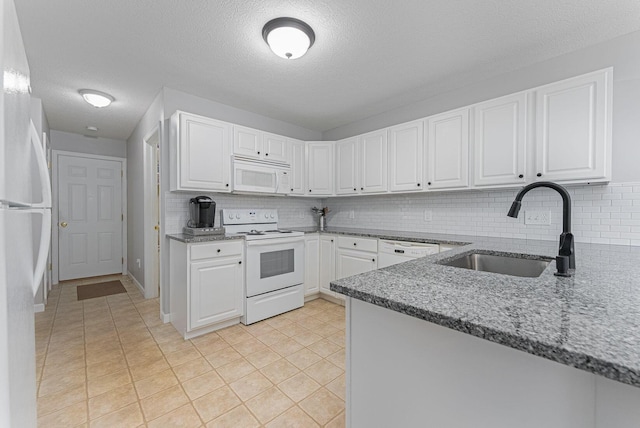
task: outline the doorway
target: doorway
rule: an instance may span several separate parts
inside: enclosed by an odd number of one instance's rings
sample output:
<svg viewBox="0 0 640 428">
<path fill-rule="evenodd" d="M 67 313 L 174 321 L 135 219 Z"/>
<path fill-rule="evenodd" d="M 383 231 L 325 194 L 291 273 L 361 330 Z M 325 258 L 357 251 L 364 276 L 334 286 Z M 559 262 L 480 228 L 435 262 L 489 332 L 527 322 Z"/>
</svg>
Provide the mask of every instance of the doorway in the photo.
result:
<svg viewBox="0 0 640 428">
<path fill-rule="evenodd" d="M 54 201 L 55 207 L 53 211 L 54 225 L 52 232 L 53 238 L 54 282 L 73 279 L 115 274 L 126 274 L 126 222 L 124 214 L 126 208 L 125 159 L 69 152 L 54 151 L 53 177 Z"/>
<path fill-rule="evenodd" d="M 144 140 L 144 234 L 144 290 L 145 298 L 154 298 L 159 296 L 160 290 L 160 218 L 159 220 L 160 176 L 159 141 L 159 131 L 156 127 Z"/>
</svg>

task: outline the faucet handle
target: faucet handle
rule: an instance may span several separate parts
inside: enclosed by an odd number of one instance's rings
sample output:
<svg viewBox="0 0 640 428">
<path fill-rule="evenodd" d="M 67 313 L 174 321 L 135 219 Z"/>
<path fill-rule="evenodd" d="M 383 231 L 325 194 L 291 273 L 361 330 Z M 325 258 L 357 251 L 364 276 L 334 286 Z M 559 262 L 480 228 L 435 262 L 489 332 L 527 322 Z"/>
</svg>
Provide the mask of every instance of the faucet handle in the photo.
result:
<svg viewBox="0 0 640 428">
<path fill-rule="evenodd" d="M 566 256 L 558 255 L 556 258 L 556 264 L 557 272 L 554 273 L 555 276 L 569 277 L 572 275 L 569 273 L 570 261 L 570 257 Z"/>
</svg>

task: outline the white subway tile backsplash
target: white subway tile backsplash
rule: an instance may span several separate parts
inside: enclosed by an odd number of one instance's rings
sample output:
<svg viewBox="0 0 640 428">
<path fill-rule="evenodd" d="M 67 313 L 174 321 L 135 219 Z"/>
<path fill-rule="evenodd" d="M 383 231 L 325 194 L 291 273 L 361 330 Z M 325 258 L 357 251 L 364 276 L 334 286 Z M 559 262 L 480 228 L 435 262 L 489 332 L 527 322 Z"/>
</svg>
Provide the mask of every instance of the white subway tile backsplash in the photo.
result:
<svg viewBox="0 0 640 428">
<path fill-rule="evenodd" d="M 528 193 L 524 198 L 520 217 L 516 219 L 508 218 L 506 214 L 518 189 L 444 192 L 392 195 L 363 196 L 348 198 L 329 198 L 321 202 L 332 210 L 327 219 L 328 226 L 428 232 L 480 236 L 488 236 L 550 240 L 557 240 L 562 227 L 562 202 L 555 191 L 540 188 Z M 573 232 L 578 242 L 586 242 L 625 245 L 639 245 L 639 238 L 633 234 L 640 233 L 640 183 L 614 183 L 612 184 L 566 186 L 573 200 L 572 212 Z M 524 211 L 542 209 L 550 211 L 551 225 L 524 225 Z M 432 212 L 432 221 L 425 222 L 423 216 L 425 209 Z M 349 211 L 354 211 L 354 219 L 349 218 Z"/>
</svg>

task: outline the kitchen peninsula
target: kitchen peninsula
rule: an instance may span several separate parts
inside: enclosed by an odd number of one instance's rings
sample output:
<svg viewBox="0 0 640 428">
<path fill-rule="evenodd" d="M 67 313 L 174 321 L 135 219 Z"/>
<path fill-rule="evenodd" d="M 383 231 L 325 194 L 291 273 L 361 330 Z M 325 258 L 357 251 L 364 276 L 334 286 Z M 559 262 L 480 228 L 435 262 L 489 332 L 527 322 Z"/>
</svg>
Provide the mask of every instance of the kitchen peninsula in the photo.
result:
<svg viewBox="0 0 640 428">
<path fill-rule="evenodd" d="M 555 262 L 551 262 L 538 278 L 525 278 L 470 270 L 439 264 L 475 250 L 554 257 L 557 252 L 556 242 L 476 237 L 456 237 L 472 244 L 443 253 L 332 282 L 331 290 L 347 296 L 347 426 L 358 427 L 412 426 L 455 427 L 636 427 L 640 417 L 640 248 L 608 245 L 576 244 L 576 273 L 571 279 L 554 276 Z"/>
</svg>

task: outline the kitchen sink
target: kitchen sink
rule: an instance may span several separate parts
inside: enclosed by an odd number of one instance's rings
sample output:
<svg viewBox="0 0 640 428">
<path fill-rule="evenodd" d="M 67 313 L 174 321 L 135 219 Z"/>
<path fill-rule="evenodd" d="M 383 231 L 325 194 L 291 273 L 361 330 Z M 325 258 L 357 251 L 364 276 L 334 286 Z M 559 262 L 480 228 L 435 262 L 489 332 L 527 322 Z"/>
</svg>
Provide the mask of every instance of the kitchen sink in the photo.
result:
<svg viewBox="0 0 640 428">
<path fill-rule="evenodd" d="M 516 254 L 502 253 L 487 254 L 476 252 L 463 254 L 459 257 L 440 262 L 442 265 L 494 273 L 523 277 L 539 277 L 553 259 L 545 257 L 527 258 Z"/>
</svg>

